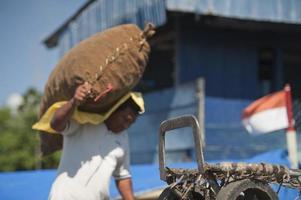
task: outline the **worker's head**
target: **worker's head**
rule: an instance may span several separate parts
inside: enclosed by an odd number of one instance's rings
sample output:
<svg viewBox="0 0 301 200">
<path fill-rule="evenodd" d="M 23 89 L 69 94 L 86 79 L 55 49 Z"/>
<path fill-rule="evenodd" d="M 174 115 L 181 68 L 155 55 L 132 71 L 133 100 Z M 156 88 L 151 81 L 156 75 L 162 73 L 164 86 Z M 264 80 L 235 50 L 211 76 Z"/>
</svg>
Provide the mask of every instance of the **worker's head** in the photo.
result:
<svg viewBox="0 0 301 200">
<path fill-rule="evenodd" d="M 115 133 L 119 133 L 126 129 L 130 127 L 130 125 L 134 123 L 139 114 L 140 109 L 139 108 L 135 102 L 130 98 L 125 102 L 105 120 L 105 123 L 106 125 L 109 130 Z"/>
</svg>

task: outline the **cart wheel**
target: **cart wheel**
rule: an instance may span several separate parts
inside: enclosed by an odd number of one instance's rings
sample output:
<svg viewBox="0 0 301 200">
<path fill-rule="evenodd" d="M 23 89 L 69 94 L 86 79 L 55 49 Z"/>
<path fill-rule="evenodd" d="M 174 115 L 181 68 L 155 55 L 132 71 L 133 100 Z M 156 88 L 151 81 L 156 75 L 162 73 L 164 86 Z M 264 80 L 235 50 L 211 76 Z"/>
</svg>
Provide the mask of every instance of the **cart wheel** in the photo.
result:
<svg viewBox="0 0 301 200">
<path fill-rule="evenodd" d="M 180 200 L 181 198 L 177 193 L 175 190 L 176 189 L 170 189 L 172 188 L 168 187 L 164 189 L 160 195 L 158 199 L 159 200 Z"/>
<path fill-rule="evenodd" d="M 181 194 L 176 188 L 171 189 L 169 186 L 168 188 L 164 189 L 162 193 L 160 195 L 158 199 L 159 200 L 180 200 L 182 199 Z M 195 192 L 190 192 L 188 198 L 186 199 L 193 200 L 205 200 L 204 196 L 202 194 Z"/>
<path fill-rule="evenodd" d="M 267 183 L 265 183 L 248 179 L 237 181 L 227 184 L 226 186 L 222 187 L 220 191 L 218 192 L 216 200 L 278 200 L 278 196 Z"/>
</svg>

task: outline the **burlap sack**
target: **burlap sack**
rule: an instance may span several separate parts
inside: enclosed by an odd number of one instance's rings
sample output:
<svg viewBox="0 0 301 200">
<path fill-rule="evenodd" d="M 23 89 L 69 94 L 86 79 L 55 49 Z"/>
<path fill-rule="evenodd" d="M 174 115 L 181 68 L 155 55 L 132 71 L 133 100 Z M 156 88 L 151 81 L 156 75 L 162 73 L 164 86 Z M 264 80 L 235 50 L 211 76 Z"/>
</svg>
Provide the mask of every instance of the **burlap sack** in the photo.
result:
<svg viewBox="0 0 301 200">
<path fill-rule="evenodd" d="M 82 84 L 86 81 L 92 85 L 92 92 L 83 105 L 79 109 L 85 111 L 98 113 L 107 111 L 118 99 L 130 91 L 138 82 L 142 76 L 148 61 L 148 56 L 150 52 L 150 47 L 146 40 L 154 34 L 154 27 L 149 23 L 143 32 L 136 25 L 130 24 L 118 26 L 96 34 L 82 41 L 68 52 L 66 53 L 52 72 L 45 87 L 44 94 L 42 98 L 40 110 L 40 117 L 45 113 L 50 106 L 56 102 L 61 101 L 68 100 L 73 97 L 75 90 L 78 85 Z M 41 151 L 44 156 L 62 148 L 62 136 L 45 133 L 41 133 Z M 99 98 L 102 93 L 109 88 L 112 89 L 105 97 Z"/>
</svg>

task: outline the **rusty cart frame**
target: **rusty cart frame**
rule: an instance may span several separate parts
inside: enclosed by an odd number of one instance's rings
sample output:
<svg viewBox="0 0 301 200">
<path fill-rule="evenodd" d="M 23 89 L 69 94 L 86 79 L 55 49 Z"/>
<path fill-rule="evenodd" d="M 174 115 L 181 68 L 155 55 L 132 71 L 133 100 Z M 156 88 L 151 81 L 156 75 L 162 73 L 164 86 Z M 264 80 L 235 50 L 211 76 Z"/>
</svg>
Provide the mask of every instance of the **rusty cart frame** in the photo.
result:
<svg viewBox="0 0 301 200">
<path fill-rule="evenodd" d="M 159 155 L 160 179 L 164 181 L 169 185 L 161 194 L 159 200 L 166 199 L 171 200 L 178 199 L 227 200 L 277 200 L 279 191 L 282 186 L 293 188 L 299 190 L 299 197 L 301 189 L 301 170 L 295 169 L 290 169 L 285 166 L 272 164 L 260 163 L 239 163 L 225 162 L 214 164 L 205 163 L 199 125 L 197 119 L 192 115 L 186 115 L 163 121 L 160 126 L 159 137 Z M 170 168 L 166 166 L 165 151 L 165 136 L 168 131 L 184 127 L 191 127 L 193 133 L 196 155 L 197 169 Z M 270 188 L 270 183 L 278 184 L 278 191 L 276 192 Z"/>
</svg>

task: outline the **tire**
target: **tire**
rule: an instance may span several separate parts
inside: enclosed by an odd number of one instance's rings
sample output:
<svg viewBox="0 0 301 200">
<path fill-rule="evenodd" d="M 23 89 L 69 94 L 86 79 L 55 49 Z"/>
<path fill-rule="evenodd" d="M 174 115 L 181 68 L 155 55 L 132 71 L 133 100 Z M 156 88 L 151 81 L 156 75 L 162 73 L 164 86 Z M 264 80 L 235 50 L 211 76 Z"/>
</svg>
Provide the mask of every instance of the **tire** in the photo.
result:
<svg viewBox="0 0 301 200">
<path fill-rule="evenodd" d="M 158 199 L 159 200 L 181 200 L 181 195 L 179 191 L 178 192 L 176 188 L 170 189 L 169 187 L 165 189 L 164 189 L 160 195 Z M 188 199 L 191 200 L 205 200 L 205 198 L 200 194 L 196 192 L 191 192 L 189 195 Z"/>
<path fill-rule="evenodd" d="M 265 183 L 258 181 L 247 179 L 244 180 L 236 181 L 228 184 L 225 186 L 221 188 L 217 195 L 216 200 L 278 200 L 278 196 L 267 183 Z"/>
<path fill-rule="evenodd" d="M 170 187 L 168 187 L 164 189 L 160 195 L 158 199 L 159 200 L 179 200 L 181 199 L 179 195 L 177 195 L 176 191 L 174 189 L 170 189 Z"/>
</svg>

